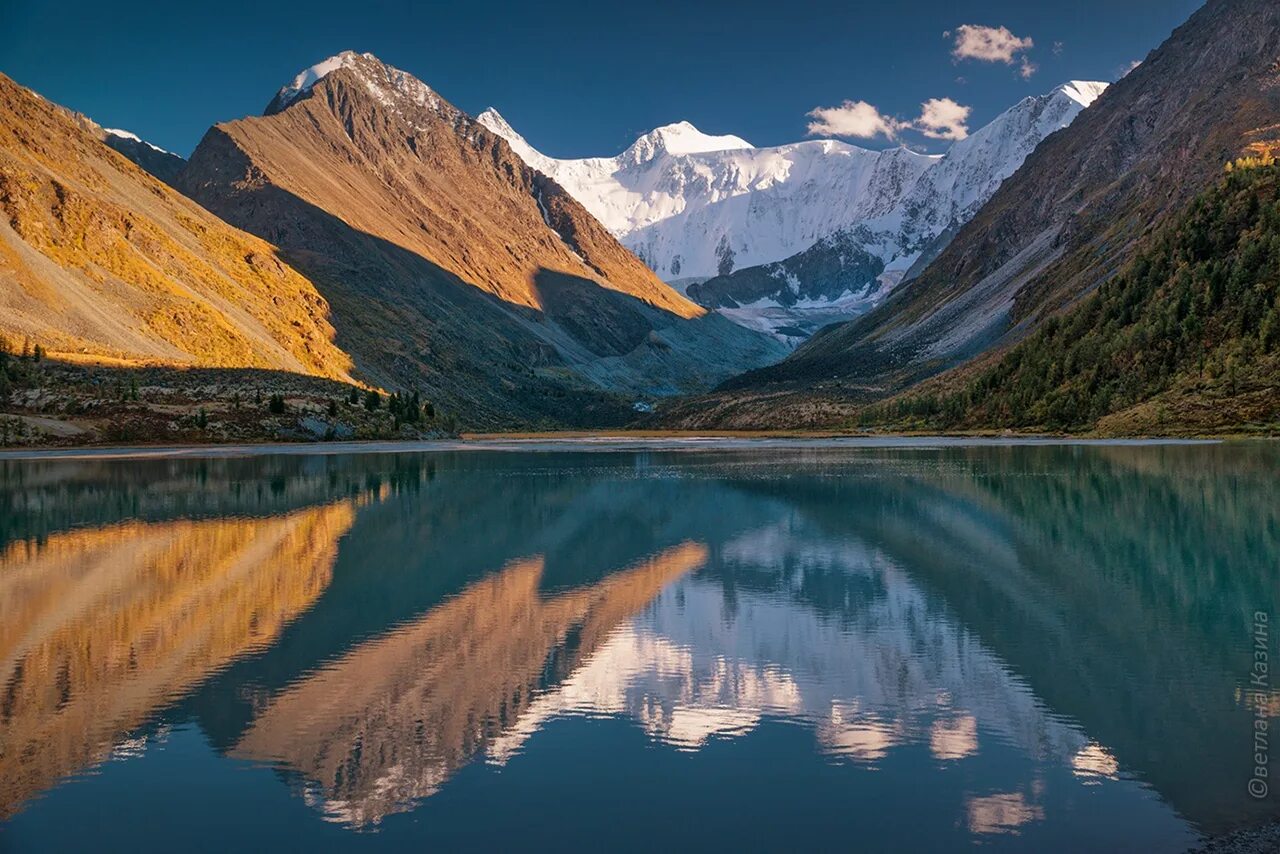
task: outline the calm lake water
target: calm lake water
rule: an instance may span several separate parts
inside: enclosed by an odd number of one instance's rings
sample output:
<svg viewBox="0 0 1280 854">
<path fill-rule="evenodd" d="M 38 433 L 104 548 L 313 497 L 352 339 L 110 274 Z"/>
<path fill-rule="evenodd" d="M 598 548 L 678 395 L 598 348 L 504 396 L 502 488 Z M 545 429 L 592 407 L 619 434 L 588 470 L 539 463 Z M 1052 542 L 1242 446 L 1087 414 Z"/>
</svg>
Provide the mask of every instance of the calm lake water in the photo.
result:
<svg viewBox="0 0 1280 854">
<path fill-rule="evenodd" d="M 1251 688 L 1257 613 L 1280 622 L 1280 447 L 1271 444 L 842 446 L 777 443 L 728 449 L 564 448 L 162 459 L 0 460 L 0 850 L 466 849 L 1027 850 L 1182 850 L 1202 837 L 1280 817 L 1280 795 L 1250 797 L 1256 719 L 1278 728 L 1280 692 Z"/>
</svg>

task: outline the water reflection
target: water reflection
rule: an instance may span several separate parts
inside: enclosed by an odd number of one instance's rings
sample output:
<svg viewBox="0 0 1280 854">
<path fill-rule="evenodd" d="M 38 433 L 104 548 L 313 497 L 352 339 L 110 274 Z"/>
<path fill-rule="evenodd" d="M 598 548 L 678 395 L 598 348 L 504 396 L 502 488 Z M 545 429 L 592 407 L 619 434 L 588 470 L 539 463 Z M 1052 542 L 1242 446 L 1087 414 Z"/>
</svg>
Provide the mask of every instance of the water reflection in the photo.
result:
<svg viewBox="0 0 1280 854">
<path fill-rule="evenodd" d="M 590 585 L 547 597 L 538 594 L 545 563 L 541 558 L 518 560 L 492 577 L 476 582 L 422 618 L 362 646 L 294 686 L 266 706 L 234 749 L 237 756 L 277 761 L 305 777 L 307 798 L 319 804 L 328 817 L 357 826 L 376 821 L 436 792 L 452 773 L 517 721 L 547 677 L 574 671 L 620 622 L 645 605 L 665 584 L 697 568 L 706 559 L 706 547 L 692 543 L 678 546 Z"/>
<path fill-rule="evenodd" d="M 619 629 L 567 679 L 538 698 L 486 752 L 491 762 L 506 763 L 550 720 L 563 715 L 626 715 L 655 740 L 686 750 L 699 750 L 711 739 L 739 738 L 770 717 L 802 724 L 811 731 L 820 754 L 877 770 L 897 751 L 919 744 L 938 762 L 953 762 L 978 755 L 984 739 L 996 740 L 1035 760 L 1022 779 L 1005 779 L 1017 790 L 967 798 L 969 829 L 978 834 L 1006 832 L 1043 817 L 1041 766 L 1049 762 L 1095 780 L 1118 778 L 1116 762 L 1078 728 L 1049 713 L 1004 664 L 946 614 L 892 559 L 855 541 L 832 541 L 797 517 L 732 537 L 721 549 L 716 566 L 663 592 L 647 612 Z M 805 585 L 819 576 L 836 577 L 824 586 Z"/>
<path fill-rule="evenodd" d="M 345 829 L 384 829 L 390 847 L 476 823 L 473 802 L 496 833 L 515 804 L 499 810 L 489 799 L 526 768 L 549 780 L 607 723 L 638 734 L 646 748 L 617 737 L 599 763 L 641 775 L 651 752 L 682 758 L 690 781 L 712 768 L 765 766 L 814 803 L 831 796 L 880 806 L 809 812 L 788 841 L 816 843 L 856 831 L 870 849 L 903 842 L 891 816 L 911 813 L 909 838 L 943 847 L 970 840 L 1040 849 L 1135 845 L 1158 851 L 1276 814 L 1274 802 L 1248 799 L 1249 751 L 1224 749 L 1217 733 L 1252 734 L 1245 699 L 1254 611 L 1276 613 L 1280 510 L 1271 498 L 1280 456 L 1269 444 L 1207 447 L 977 448 L 750 453 L 484 454 L 243 458 L 239 460 L 0 464 L 0 811 L 20 830 L 28 816 L 85 817 L 58 780 L 120 756 L 147 763 L 154 740 L 193 723 L 218 757 L 280 775 L 276 786 L 314 809 L 272 819 L 303 835 L 319 816 Z M 649 810 L 599 818 L 609 830 L 630 829 L 641 814 L 680 815 L 690 798 L 638 784 L 617 801 L 643 796 Z M 761 844 L 761 837 L 702 815 L 711 845 Z M 750 803 L 751 775 L 712 777 Z M 806 747 L 777 752 L 782 731 L 800 735 Z M 107 811 L 113 791 L 95 789 Z"/>
<path fill-rule="evenodd" d="M 310 606 L 328 585 L 339 538 L 351 524 L 354 510 L 345 503 L 265 519 L 118 525 L 101 529 L 56 534 L 41 544 L 13 543 L 0 558 L 0 664 L 0 817 L 65 775 L 102 761 L 114 750 L 131 747 L 127 735 L 148 719 L 158 706 L 181 695 L 222 665 L 275 639 L 283 625 Z"/>
</svg>

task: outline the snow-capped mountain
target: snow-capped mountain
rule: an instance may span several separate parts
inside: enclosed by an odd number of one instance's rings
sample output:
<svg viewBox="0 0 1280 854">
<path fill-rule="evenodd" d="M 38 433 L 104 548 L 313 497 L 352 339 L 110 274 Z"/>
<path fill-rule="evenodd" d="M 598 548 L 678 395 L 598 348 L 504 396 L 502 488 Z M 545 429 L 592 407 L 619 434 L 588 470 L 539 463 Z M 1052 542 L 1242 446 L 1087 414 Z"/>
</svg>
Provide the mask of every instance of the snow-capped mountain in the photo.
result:
<svg viewBox="0 0 1280 854">
<path fill-rule="evenodd" d="M 477 121 L 504 137 L 527 163 L 560 183 L 664 280 L 700 279 L 790 256 L 840 228 L 887 215 L 919 178 L 940 159 L 901 148 L 877 152 L 833 140 L 816 140 L 760 149 L 736 136 L 706 136 L 686 121 L 665 126 L 644 135 L 617 157 L 558 160 L 536 151 L 491 107 Z"/>
<path fill-rule="evenodd" d="M 971 135 L 954 143 L 950 149 L 908 193 L 902 204 L 904 238 L 920 244 L 921 239 L 930 240 L 951 225 L 966 222 L 992 196 L 1001 183 L 1018 169 L 1026 158 L 1046 136 L 1069 125 L 1082 110 L 1094 102 L 1108 86 L 1104 82 L 1071 81 L 1042 96 L 1026 98 Z"/>
<path fill-rule="evenodd" d="M 562 187 L 526 164 L 508 143 L 463 112 L 425 82 L 370 55 L 346 51 L 290 76 L 261 115 L 218 124 L 207 133 L 179 177 L 178 189 L 230 224 L 268 239 L 318 279 L 336 332 L 364 376 L 387 388 L 421 388 L 446 408 L 481 424 L 569 423 L 591 409 L 608 407 L 619 424 L 658 397 L 705 391 L 730 376 L 774 362 L 786 354 L 780 343 L 708 312 L 662 282 Z"/>
<path fill-rule="evenodd" d="M 280 89 L 263 113 L 269 115 L 280 112 L 311 91 L 317 83 L 335 72 L 346 69 L 351 70 L 359 77 L 368 93 L 381 105 L 401 114 L 406 110 L 423 108 L 439 114 L 442 109 L 442 99 L 426 84 L 406 71 L 384 64 L 372 53 L 358 53 L 349 50 L 323 60 L 298 73 L 290 83 Z M 451 106 L 448 112 L 457 112 Z"/>
<path fill-rule="evenodd" d="M 809 334 L 813 321 L 798 322 L 793 305 L 826 322 L 866 311 L 896 285 L 923 254 L 931 255 L 960 224 L 966 223 L 1046 135 L 1066 126 L 1107 87 L 1104 83 L 1074 81 L 1039 97 L 1027 97 L 940 156 L 920 155 L 903 147 L 876 152 L 830 139 L 759 149 L 736 136 L 709 137 L 684 121 L 648 133 L 617 157 L 558 161 L 534 149 L 492 108 L 477 120 L 506 139 L 527 163 L 560 183 L 665 280 L 707 282 L 689 295 L 749 326 L 780 331 L 787 339 Z M 867 271 L 864 253 L 878 260 L 879 271 L 857 287 L 849 284 L 849 270 Z M 814 253 L 839 252 L 839 258 L 814 259 Z M 802 277 L 828 274 L 839 272 L 819 282 Z M 761 285 L 765 278 L 777 281 L 776 289 Z"/>
</svg>

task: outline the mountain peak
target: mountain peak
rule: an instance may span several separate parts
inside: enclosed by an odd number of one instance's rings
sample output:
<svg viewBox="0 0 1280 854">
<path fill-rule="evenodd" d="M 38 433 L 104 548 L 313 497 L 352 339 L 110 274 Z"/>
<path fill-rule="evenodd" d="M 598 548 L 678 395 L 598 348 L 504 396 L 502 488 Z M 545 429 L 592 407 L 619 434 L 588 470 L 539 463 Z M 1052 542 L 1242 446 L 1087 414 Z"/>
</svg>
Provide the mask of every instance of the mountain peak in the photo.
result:
<svg viewBox="0 0 1280 854">
<path fill-rule="evenodd" d="M 337 70 L 354 66 L 358 56 L 356 52 L 348 50 L 323 60 L 299 72 L 290 83 L 280 88 L 267 112 L 279 112 L 311 90 L 315 83 Z M 366 58 L 377 61 L 371 54 L 365 54 Z"/>
<path fill-rule="evenodd" d="M 523 138 L 505 119 L 496 108 L 489 106 L 476 117 L 476 121 L 510 142 L 517 139 L 524 143 Z"/>
<path fill-rule="evenodd" d="M 651 132 L 650 136 L 661 138 L 668 153 L 675 154 L 685 154 L 712 151 L 746 149 L 753 147 L 748 141 L 734 135 L 709 135 L 702 132 L 689 122 L 682 121 L 662 126 Z"/>
<path fill-rule="evenodd" d="M 528 165 L 548 175 L 554 173 L 554 162 L 529 144 L 522 135 L 517 132 L 494 107 L 488 107 L 476 117 L 476 122 L 501 138 L 505 139 L 514 152 Z"/>
<path fill-rule="evenodd" d="M 331 74 L 344 69 L 352 70 L 359 76 L 372 95 L 384 104 L 409 102 L 435 110 L 440 109 L 440 100 L 426 84 L 411 74 L 383 62 L 371 53 L 359 53 L 347 50 L 319 62 L 299 72 L 290 83 L 280 89 L 266 109 L 265 114 L 270 115 L 282 111 L 309 93 L 316 84 Z"/>
<path fill-rule="evenodd" d="M 1063 84 L 1056 88 L 1054 92 L 1063 94 L 1085 107 L 1090 106 L 1110 85 L 1104 82 L 1074 80 Z"/>
<path fill-rule="evenodd" d="M 622 156 L 625 161 L 636 163 L 647 162 L 661 153 L 680 155 L 729 150 L 750 149 L 754 147 L 744 139 L 733 135 L 714 136 L 703 133 L 688 121 L 680 121 L 656 128 L 640 137 Z"/>
</svg>

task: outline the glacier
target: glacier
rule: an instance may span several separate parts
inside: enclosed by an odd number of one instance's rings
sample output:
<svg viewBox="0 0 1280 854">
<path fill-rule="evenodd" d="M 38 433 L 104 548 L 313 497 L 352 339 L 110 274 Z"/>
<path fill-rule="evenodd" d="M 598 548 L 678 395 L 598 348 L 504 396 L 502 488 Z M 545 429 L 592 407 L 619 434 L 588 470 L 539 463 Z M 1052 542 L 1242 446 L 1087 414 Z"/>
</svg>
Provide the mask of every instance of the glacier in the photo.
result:
<svg viewBox="0 0 1280 854">
<path fill-rule="evenodd" d="M 771 330 L 794 343 L 816 329 L 813 317 L 828 323 L 861 313 L 877 303 L 909 274 L 922 255 L 930 259 L 950 235 L 973 216 L 1046 136 L 1068 125 L 1107 88 L 1102 82 L 1072 81 L 1039 96 L 1029 96 L 940 155 L 919 154 L 903 146 L 876 151 L 831 139 L 818 139 L 771 147 L 755 147 L 738 136 L 710 136 L 685 121 L 667 125 L 645 134 L 617 156 L 558 160 L 534 148 L 492 107 L 476 120 L 505 139 L 526 163 L 557 181 L 659 276 L 744 326 Z M 798 282 L 796 269 L 831 270 L 832 263 L 814 264 L 812 255 L 832 245 L 832 236 L 845 254 L 851 244 L 880 261 L 883 271 L 854 286 L 840 276 L 838 290 L 823 282 Z M 734 282 L 707 283 L 763 265 L 778 284 L 775 293 L 760 293 L 761 275 L 746 276 L 752 283 L 747 302 L 734 299 Z"/>
</svg>

